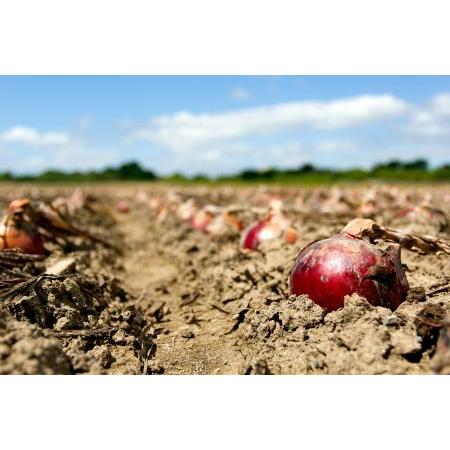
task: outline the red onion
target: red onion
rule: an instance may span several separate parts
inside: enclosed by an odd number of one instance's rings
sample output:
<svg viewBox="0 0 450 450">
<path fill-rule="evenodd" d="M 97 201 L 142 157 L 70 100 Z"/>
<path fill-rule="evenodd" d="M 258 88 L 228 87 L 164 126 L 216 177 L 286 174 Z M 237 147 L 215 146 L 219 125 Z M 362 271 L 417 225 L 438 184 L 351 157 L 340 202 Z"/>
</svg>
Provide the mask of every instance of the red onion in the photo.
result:
<svg viewBox="0 0 450 450">
<path fill-rule="evenodd" d="M 290 276 L 290 285 L 291 293 L 295 295 L 306 294 L 316 303 L 327 310 L 334 310 L 343 306 L 345 296 L 355 293 L 366 298 L 368 302 L 375 306 L 383 306 L 395 310 L 405 299 L 409 286 L 400 259 L 400 247 L 396 244 L 388 246 L 386 250 L 381 250 L 369 242 L 345 232 L 342 232 L 336 236 L 311 243 L 301 251 L 296 260 Z"/>
<path fill-rule="evenodd" d="M 264 219 L 258 222 L 252 224 L 243 232 L 243 236 L 241 242 L 241 246 L 245 249 L 251 250 L 255 250 L 263 241 L 271 239 L 277 237 L 282 233 L 282 229 L 276 215 L 271 213 Z"/>
<path fill-rule="evenodd" d="M 297 238 L 297 233 L 295 229 L 289 226 L 289 223 L 283 215 L 279 212 L 271 212 L 267 217 L 258 222 L 252 224 L 243 232 L 243 236 L 241 241 L 241 245 L 244 249 L 253 250 L 257 249 L 262 242 L 271 239 L 282 236 L 287 243 L 292 244 L 296 242 Z"/>
<path fill-rule="evenodd" d="M 204 210 L 200 210 L 196 212 L 195 212 L 191 218 L 189 220 L 189 224 L 195 229 L 204 232 L 206 232 L 208 225 L 212 222 L 213 218 L 213 215 L 208 211 Z"/>
<path fill-rule="evenodd" d="M 124 200 L 121 200 L 117 202 L 116 207 L 116 211 L 120 213 L 127 213 L 130 211 L 130 207 L 128 201 Z"/>
</svg>

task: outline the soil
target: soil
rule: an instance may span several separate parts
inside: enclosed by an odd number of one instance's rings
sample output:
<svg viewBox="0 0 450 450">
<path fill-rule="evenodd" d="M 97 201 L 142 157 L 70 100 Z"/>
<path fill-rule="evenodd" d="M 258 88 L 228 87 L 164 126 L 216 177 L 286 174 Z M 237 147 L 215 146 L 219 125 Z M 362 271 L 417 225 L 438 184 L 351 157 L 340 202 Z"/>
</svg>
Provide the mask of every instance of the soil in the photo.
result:
<svg viewBox="0 0 450 450">
<path fill-rule="evenodd" d="M 172 196 L 173 188 L 151 185 L 143 187 L 97 187 L 89 189 L 96 199 L 89 209 L 81 208 L 73 217 L 74 222 L 113 243 L 113 247 L 76 238 L 63 242 L 46 244 L 47 255 L 44 261 L 29 263 L 22 270 L 30 279 L 0 300 L 0 374 L 376 374 L 421 374 L 450 372 L 450 353 L 444 341 L 449 338 L 446 315 L 450 309 L 450 256 L 443 254 L 420 255 L 403 249 L 402 257 L 410 287 L 407 299 L 396 311 L 374 306 L 355 294 L 346 298 L 344 308 L 328 313 L 305 296 L 289 296 L 289 272 L 299 251 L 311 241 L 334 235 L 355 215 L 354 211 L 333 214 L 313 211 L 307 215 L 293 211 L 286 214 L 298 230 L 299 240 L 292 246 L 279 237 L 264 243 L 256 252 L 241 251 L 239 234 L 231 230 L 216 236 L 193 229 L 172 214 L 161 221 L 143 198 Z M 192 198 L 199 204 L 227 205 L 237 203 L 249 206 L 240 216 L 246 225 L 258 216 L 250 208 L 262 204 L 268 196 L 281 192 L 254 188 L 184 188 L 175 189 L 183 199 Z M 4 208 L 14 197 L 26 195 L 49 200 L 66 192 L 60 189 L 15 187 L 14 191 L 2 189 L 1 198 Z M 449 230 L 431 221 L 405 223 L 415 229 L 449 239 Z M 448 195 L 448 187 L 427 188 L 427 194 L 442 209 L 442 195 Z M 282 191 L 287 204 L 294 204 L 297 191 L 292 189 Z M 117 212 L 115 205 L 124 198 L 130 205 L 129 212 Z M 62 260 L 67 269 L 52 276 L 49 269 Z M 388 217 L 384 215 L 377 220 L 387 223 Z"/>
</svg>

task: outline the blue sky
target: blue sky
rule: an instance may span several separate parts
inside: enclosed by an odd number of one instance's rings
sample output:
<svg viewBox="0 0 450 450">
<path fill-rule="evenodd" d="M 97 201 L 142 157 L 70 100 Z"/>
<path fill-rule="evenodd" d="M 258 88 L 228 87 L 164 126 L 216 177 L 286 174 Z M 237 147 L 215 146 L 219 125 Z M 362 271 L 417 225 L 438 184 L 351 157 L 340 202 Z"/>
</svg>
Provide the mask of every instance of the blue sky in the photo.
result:
<svg viewBox="0 0 450 450">
<path fill-rule="evenodd" d="M 308 162 L 321 166 L 336 167 L 370 166 L 374 163 L 396 158 L 406 160 L 424 156 L 434 165 L 450 162 L 450 77 L 310 76 L 287 77 L 275 76 L 190 76 L 124 77 L 100 76 L 52 77 L 0 77 L 0 153 L 2 157 L 0 171 L 35 173 L 50 168 L 86 170 L 136 160 L 162 174 L 177 172 L 217 174 L 234 172 L 243 168 L 292 167 Z"/>
</svg>

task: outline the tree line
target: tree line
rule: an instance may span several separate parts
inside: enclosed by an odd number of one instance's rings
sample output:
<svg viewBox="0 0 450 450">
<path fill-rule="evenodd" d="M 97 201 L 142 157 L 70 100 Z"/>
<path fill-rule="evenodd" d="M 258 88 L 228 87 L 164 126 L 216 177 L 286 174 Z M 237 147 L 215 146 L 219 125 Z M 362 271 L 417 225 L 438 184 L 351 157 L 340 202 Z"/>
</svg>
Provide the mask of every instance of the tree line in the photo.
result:
<svg viewBox="0 0 450 450">
<path fill-rule="evenodd" d="M 128 162 L 116 167 L 110 167 L 100 170 L 95 170 L 82 172 L 78 171 L 69 172 L 57 170 L 48 170 L 36 175 L 16 175 L 8 172 L 0 173 L 0 181 L 70 182 L 123 181 L 162 181 L 186 183 L 195 182 L 276 182 L 284 183 L 299 182 L 324 182 L 377 180 L 394 181 L 450 181 L 450 163 L 432 169 L 424 158 L 411 161 L 392 160 L 386 163 L 377 164 L 369 169 L 354 168 L 350 169 L 334 169 L 317 167 L 312 164 L 304 164 L 299 167 L 291 169 L 283 169 L 271 168 L 262 170 L 248 169 L 232 175 L 213 177 L 200 174 L 189 177 L 178 173 L 168 176 L 159 176 L 153 171 L 143 167 L 137 162 Z"/>
</svg>

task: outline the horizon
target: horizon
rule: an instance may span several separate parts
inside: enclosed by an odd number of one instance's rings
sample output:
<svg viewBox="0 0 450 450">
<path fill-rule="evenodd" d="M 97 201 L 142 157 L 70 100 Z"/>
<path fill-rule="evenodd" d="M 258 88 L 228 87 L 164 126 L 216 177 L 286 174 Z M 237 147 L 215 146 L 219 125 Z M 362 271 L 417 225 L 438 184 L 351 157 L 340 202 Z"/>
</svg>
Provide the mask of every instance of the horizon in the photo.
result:
<svg viewBox="0 0 450 450">
<path fill-rule="evenodd" d="M 134 161 L 162 176 L 178 173 L 188 176 L 203 174 L 212 177 L 236 173 L 248 169 L 260 170 L 265 168 L 292 169 L 308 163 L 320 168 L 345 169 L 356 167 L 365 169 L 393 160 L 408 161 L 425 158 L 433 168 L 450 162 L 450 76 L 87 76 L 1 76 L 0 81 L 0 98 L 4 107 L 0 112 L 0 151 L 3 161 L 0 172 L 10 172 L 16 175 L 40 173 L 47 170 L 76 171 L 100 170 Z"/>
<path fill-rule="evenodd" d="M 397 165 L 399 169 L 404 168 L 405 165 L 424 164 L 424 168 L 418 170 L 432 170 L 446 168 L 450 166 L 450 162 L 439 165 L 431 166 L 428 160 L 424 158 L 416 158 L 408 160 L 400 160 L 396 158 L 373 164 L 364 168 L 357 166 L 351 166 L 343 168 L 336 168 L 324 166 L 319 166 L 309 161 L 304 162 L 297 166 L 290 167 L 285 169 L 279 167 L 273 166 L 262 167 L 258 168 L 249 166 L 235 172 L 222 175 L 225 177 L 242 174 L 244 172 L 251 171 L 263 173 L 267 171 L 279 171 L 302 170 L 342 172 L 347 171 L 358 170 L 370 172 L 382 167 Z M 45 169 L 34 174 L 19 174 L 17 177 L 30 175 L 38 177 L 47 173 L 60 173 L 65 175 L 76 174 L 87 174 L 91 172 L 101 173 L 110 170 L 118 170 L 124 166 L 137 165 L 139 169 L 150 172 L 159 177 L 182 175 L 178 172 L 169 173 L 168 175 L 162 175 L 155 170 L 151 166 L 146 166 L 135 160 L 127 160 L 118 164 L 101 167 L 96 169 L 80 170 L 63 170 L 52 168 Z M 198 172 L 188 176 L 207 176 L 206 174 Z M 0 175 L 9 174 L 15 175 L 10 172 L 0 172 Z M 217 177 L 223 176 L 219 174 Z"/>
</svg>

